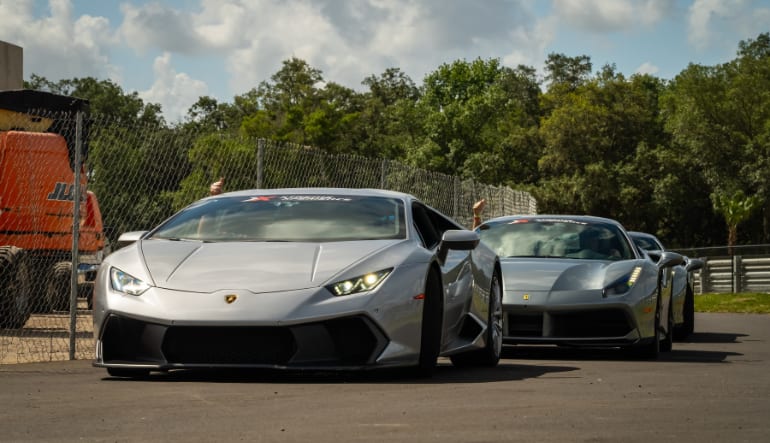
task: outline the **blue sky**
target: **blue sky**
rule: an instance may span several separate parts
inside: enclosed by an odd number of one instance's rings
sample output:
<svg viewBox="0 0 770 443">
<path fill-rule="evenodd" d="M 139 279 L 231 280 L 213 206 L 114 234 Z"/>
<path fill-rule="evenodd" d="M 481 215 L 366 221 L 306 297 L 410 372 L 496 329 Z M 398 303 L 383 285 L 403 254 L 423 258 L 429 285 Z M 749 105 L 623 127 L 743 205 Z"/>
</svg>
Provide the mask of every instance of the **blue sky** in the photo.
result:
<svg viewBox="0 0 770 443">
<path fill-rule="evenodd" d="M 321 70 L 325 79 L 362 91 L 361 81 L 369 75 L 378 75 L 392 67 L 398 67 L 420 85 L 424 76 L 443 64 L 460 59 L 497 58 L 510 67 L 522 64 L 535 67 L 541 75 L 547 54 L 589 55 L 595 69 L 610 63 L 627 76 L 643 71 L 670 80 L 690 63 L 713 65 L 734 59 L 739 42 L 770 31 L 770 0 L 182 0 L 160 1 L 136 0 L 0 0 L 0 39 L 24 48 L 24 75 L 39 74 L 53 81 L 88 76 L 115 81 L 127 92 L 137 92 L 147 102 L 160 103 L 169 122 L 181 119 L 199 96 L 208 95 L 226 103 L 266 80 L 290 57 L 298 57 Z"/>
</svg>

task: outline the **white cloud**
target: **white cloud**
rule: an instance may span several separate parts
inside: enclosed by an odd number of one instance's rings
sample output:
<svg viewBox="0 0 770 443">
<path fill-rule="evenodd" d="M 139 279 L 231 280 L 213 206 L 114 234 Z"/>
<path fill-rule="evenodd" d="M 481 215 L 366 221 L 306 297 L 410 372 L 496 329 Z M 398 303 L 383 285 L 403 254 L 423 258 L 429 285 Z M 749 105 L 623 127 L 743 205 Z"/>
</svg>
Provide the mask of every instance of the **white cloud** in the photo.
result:
<svg viewBox="0 0 770 443">
<path fill-rule="evenodd" d="M 635 73 L 642 74 L 648 74 L 653 75 L 659 72 L 659 68 L 649 62 L 646 62 L 642 64 L 636 69 Z"/>
<path fill-rule="evenodd" d="M 189 12 L 172 9 L 157 3 L 150 3 L 138 8 L 128 3 L 123 3 L 120 7 L 123 17 L 123 22 L 120 27 L 119 31 L 126 45 L 140 52 L 150 49 L 158 49 L 162 51 L 171 51 L 184 54 L 198 53 L 204 50 L 205 39 L 200 37 L 192 25 L 195 17 Z"/>
<path fill-rule="evenodd" d="M 506 0 L 486 0 L 482 2 L 468 2 L 464 0 L 351 0 L 344 2 L 332 0 L 259 0 L 248 2 L 237 0 L 201 0 L 198 9 L 181 13 L 153 4 L 121 7 L 125 15 L 121 33 L 136 50 L 156 49 L 185 54 L 207 52 L 222 54 L 230 77 L 229 83 L 232 94 L 241 94 L 267 79 L 281 67 L 281 62 L 292 57 L 300 58 L 322 71 L 325 79 L 355 88 L 369 75 L 382 73 L 387 68 L 398 67 L 418 82 L 430 70 L 460 58 L 501 58 L 527 64 L 544 57 L 529 49 L 534 41 L 536 49 L 545 46 L 532 24 L 536 21 L 526 2 L 513 2 Z"/>
<path fill-rule="evenodd" d="M 596 33 L 614 32 L 632 29 L 639 26 L 648 26 L 657 23 L 673 10 L 673 0 L 554 0 L 553 7 L 554 13 L 560 17 L 561 21 L 580 30 Z"/>
<path fill-rule="evenodd" d="M 68 0 L 50 0 L 48 12 L 40 17 L 34 17 L 34 2 L 30 0 L 0 0 L 0 39 L 22 47 L 24 60 L 24 77 L 28 78 L 33 73 L 47 78 L 52 81 L 80 77 L 92 76 L 98 78 L 107 78 L 119 79 L 119 68 L 111 64 L 108 56 L 110 47 L 117 41 L 111 31 L 109 22 L 106 18 L 83 15 L 74 20 L 72 13 L 72 3 Z"/>
<path fill-rule="evenodd" d="M 729 44 L 731 48 L 737 49 L 738 40 L 732 40 L 736 34 L 739 40 L 756 37 L 760 32 L 767 32 L 770 21 L 770 7 L 756 7 L 753 2 L 742 0 L 694 0 L 689 9 L 688 25 L 689 31 L 688 40 L 697 50 L 703 50 L 715 44 L 721 46 L 725 44 L 725 37 L 730 36 Z"/>
<path fill-rule="evenodd" d="M 188 110 L 200 97 L 208 94 L 208 89 L 205 83 L 194 79 L 184 73 L 177 73 L 171 64 L 171 56 L 168 52 L 156 58 L 153 64 L 154 82 L 150 89 L 139 92 L 140 98 L 146 103 L 160 103 L 164 114 L 168 122 L 177 122 L 182 120 Z"/>
</svg>

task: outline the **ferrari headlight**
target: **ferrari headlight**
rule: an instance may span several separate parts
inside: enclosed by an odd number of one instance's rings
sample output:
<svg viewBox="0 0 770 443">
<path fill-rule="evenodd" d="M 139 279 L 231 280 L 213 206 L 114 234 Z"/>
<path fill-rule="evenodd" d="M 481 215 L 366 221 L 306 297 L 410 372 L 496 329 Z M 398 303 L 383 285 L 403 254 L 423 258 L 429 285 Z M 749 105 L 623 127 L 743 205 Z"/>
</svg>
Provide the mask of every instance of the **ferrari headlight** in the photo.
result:
<svg viewBox="0 0 770 443">
<path fill-rule="evenodd" d="M 358 276 L 353 278 L 337 282 L 327 286 L 327 289 L 336 296 L 343 296 L 373 290 L 391 273 L 392 268 Z"/>
<path fill-rule="evenodd" d="M 604 296 L 622 295 L 629 291 L 634 285 L 638 279 L 641 273 L 641 267 L 635 267 L 632 272 L 618 279 L 606 287 L 604 289 Z"/>
<path fill-rule="evenodd" d="M 114 267 L 110 269 L 110 280 L 112 289 L 116 291 L 135 296 L 139 296 L 150 288 L 149 284 Z"/>
</svg>

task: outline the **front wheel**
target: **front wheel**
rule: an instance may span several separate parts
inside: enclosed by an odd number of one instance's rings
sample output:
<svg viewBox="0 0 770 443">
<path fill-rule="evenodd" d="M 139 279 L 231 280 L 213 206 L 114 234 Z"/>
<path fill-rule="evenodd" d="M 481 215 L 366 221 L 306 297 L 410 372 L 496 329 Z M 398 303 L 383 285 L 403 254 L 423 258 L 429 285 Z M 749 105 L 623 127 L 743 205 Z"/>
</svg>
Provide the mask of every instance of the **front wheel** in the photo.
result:
<svg viewBox="0 0 770 443">
<path fill-rule="evenodd" d="M 496 270 L 493 275 L 490 290 L 489 299 L 487 328 L 485 340 L 486 343 L 484 348 L 459 354 L 453 355 L 450 358 L 453 364 L 458 367 L 469 366 L 480 366 L 493 367 L 497 365 L 500 359 L 502 348 L 502 324 L 503 320 L 502 305 L 502 292 L 499 275 Z"/>
<path fill-rule="evenodd" d="M 658 358 L 661 349 L 660 346 L 661 304 L 660 295 L 658 295 L 656 306 L 654 321 L 654 335 L 648 341 L 643 344 L 633 348 L 634 355 L 640 358 L 654 360 Z"/>
<path fill-rule="evenodd" d="M 415 375 L 422 377 L 428 377 L 432 375 L 435 369 L 440 351 L 441 344 L 443 313 L 442 287 L 439 275 L 435 269 L 431 269 L 427 277 L 424 298 L 422 319 L 420 352 L 418 365 L 414 369 Z"/>
<path fill-rule="evenodd" d="M 668 322 L 664 338 L 660 343 L 660 351 L 665 352 L 670 352 L 673 347 L 673 338 L 674 318 L 672 306 L 673 300 L 669 304 L 668 312 L 667 319 L 668 317 Z"/>
<path fill-rule="evenodd" d="M 694 292 L 690 284 L 688 283 L 686 288 L 686 292 L 683 310 L 683 323 L 674 330 L 675 333 L 674 338 L 677 340 L 683 340 L 690 336 L 694 331 Z"/>
</svg>

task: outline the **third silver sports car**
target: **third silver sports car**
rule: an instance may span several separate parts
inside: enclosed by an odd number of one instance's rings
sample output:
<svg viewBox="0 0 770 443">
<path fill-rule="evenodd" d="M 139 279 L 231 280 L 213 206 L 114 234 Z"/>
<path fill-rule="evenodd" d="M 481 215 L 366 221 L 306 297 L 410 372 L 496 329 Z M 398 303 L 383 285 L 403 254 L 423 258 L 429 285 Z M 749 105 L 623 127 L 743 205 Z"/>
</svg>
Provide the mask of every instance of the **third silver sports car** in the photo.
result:
<svg viewBox="0 0 770 443">
<path fill-rule="evenodd" d="M 646 357 L 655 358 L 661 350 L 671 350 L 674 323 L 670 292 L 661 289 L 661 281 L 666 269 L 682 262 L 682 255 L 664 251 L 656 264 L 637 250 L 621 224 L 611 219 L 587 216 L 534 215 L 500 217 L 488 221 L 477 227 L 481 239 L 496 251 L 501 260 L 503 279 L 503 335 L 505 343 L 552 344 L 568 346 L 615 347 L 628 348 Z"/>
<path fill-rule="evenodd" d="M 499 261 L 492 250 L 480 242 L 478 236 L 412 196 L 389 191 L 321 188 L 240 191 L 209 197 L 192 204 L 149 232 L 124 235 L 121 242 L 136 241 L 107 257 L 97 275 L 94 300 L 95 365 L 115 376 L 145 376 L 151 371 L 193 368 L 243 367 L 334 370 L 387 367 L 412 367 L 418 374 L 429 375 L 440 356 L 448 356 L 457 365 L 497 365 L 502 347 L 501 281 Z"/>
<path fill-rule="evenodd" d="M 703 267 L 703 260 L 691 258 L 685 256 L 682 264 L 670 268 L 670 271 L 665 273 L 663 277 L 662 286 L 671 292 L 675 326 L 674 331 L 674 339 L 683 340 L 694 332 L 694 293 L 692 277 L 692 272 Z M 654 262 L 660 260 L 662 253 L 666 250 L 658 238 L 652 234 L 635 231 L 629 231 L 630 236 L 638 248 Z"/>
</svg>

